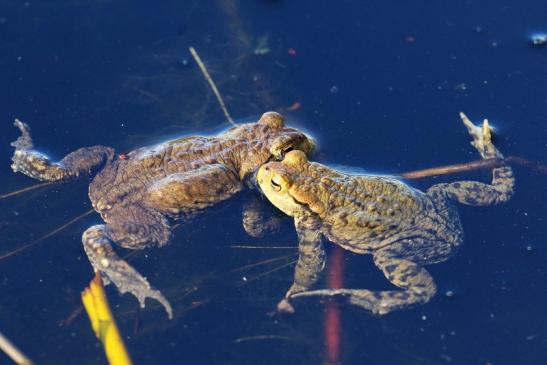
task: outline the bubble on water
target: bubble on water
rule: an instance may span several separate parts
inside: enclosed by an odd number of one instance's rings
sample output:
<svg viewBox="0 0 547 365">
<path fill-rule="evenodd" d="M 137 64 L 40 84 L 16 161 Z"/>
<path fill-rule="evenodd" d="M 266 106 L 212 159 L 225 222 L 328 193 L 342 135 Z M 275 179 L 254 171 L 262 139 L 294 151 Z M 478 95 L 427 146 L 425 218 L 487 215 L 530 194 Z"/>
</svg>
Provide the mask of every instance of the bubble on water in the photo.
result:
<svg viewBox="0 0 547 365">
<path fill-rule="evenodd" d="M 453 290 L 446 290 L 445 295 L 447 298 L 451 298 L 454 297 L 455 294 Z"/>
</svg>

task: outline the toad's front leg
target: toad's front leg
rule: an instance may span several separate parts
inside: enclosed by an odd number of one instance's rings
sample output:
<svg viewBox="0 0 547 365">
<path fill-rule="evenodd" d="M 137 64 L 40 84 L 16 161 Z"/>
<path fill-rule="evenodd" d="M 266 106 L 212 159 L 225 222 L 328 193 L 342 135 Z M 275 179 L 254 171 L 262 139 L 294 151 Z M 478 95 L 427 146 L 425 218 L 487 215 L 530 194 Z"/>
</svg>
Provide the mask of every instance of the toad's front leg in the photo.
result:
<svg viewBox="0 0 547 365">
<path fill-rule="evenodd" d="M 242 222 L 243 220 L 243 227 L 248 235 L 258 238 L 279 231 L 282 221 L 285 217 L 280 215 L 271 204 L 265 204 L 266 201 L 259 198 L 259 197 L 254 196 L 244 204 Z"/>
<path fill-rule="evenodd" d="M 321 239 L 320 222 L 318 217 L 310 217 L 295 218 L 295 224 L 299 239 L 299 257 L 295 268 L 294 279 L 293 283 L 283 299 L 278 303 L 277 308 L 278 312 L 294 313 L 294 309 L 289 301 L 294 295 L 309 290 L 318 280 L 320 273 L 324 269 L 326 261 L 326 256 L 324 246 Z"/>
<path fill-rule="evenodd" d="M 96 146 L 79 149 L 67 155 L 60 162 L 53 162 L 46 156 L 34 149 L 33 143 L 30 133 L 30 127 L 16 118 L 14 125 L 21 131 L 21 136 L 15 141 L 11 143 L 15 150 L 12 160 L 13 162 L 11 166 L 14 172 L 20 172 L 30 177 L 43 181 L 66 181 L 91 172 L 91 170 L 96 169 L 114 157 L 114 149 L 103 146 Z"/>
</svg>

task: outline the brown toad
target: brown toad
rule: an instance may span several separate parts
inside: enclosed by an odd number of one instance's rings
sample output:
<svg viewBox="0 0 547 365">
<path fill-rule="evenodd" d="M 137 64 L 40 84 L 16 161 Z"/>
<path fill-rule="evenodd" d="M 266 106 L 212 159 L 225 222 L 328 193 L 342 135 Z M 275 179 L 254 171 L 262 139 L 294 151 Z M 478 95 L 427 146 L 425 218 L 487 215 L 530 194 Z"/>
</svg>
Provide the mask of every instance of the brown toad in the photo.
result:
<svg viewBox="0 0 547 365">
<path fill-rule="evenodd" d="M 296 266 L 293 284 L 277 307 L 281 311 L 293 312 L 289 299 L 307 296 L 346 296 L 350 303 L 360 306 L 374 313 L 384 314 L 394 310 L 429 301 L 437 291 L 434 280 L 422 265 L 443 262 L 462 244 L 463 233 L 458 213 L 452 201 L 477 206 L 496 204 L 507 201 L 513 194 L 514 179 L 512 169 L 508 166 L 493 169 L 492 184 L 486 184 L 474 181 L 464 181 L 434 185 L 425 192 L 414 189 L 395 179 L 381 176 L 347 175 L 320 164 L 309 162 L 304 154 L 296 150 L 287 154 L 282 162 L 271 162 L 264 165 L 258 171 L 257 180 L 266 197 L 276 206 L 288 215 L 293 216 L 299 240 L 299 258 Z M 327 289 L 310 291 L 311 286 L 315 284 L 325 264 L 325 252 L 321 240 L 322 236 L 352 252 L 372 255 L 375 264 L 390 282 L 403 290 L 375 291 L 363 289 Z M 461 118 L 473 140 L 472 144 L 484 158 L 503 157 L 491 142 L 491 130 L 486 119 L 481 127 L 476 126 L 461 112 Z"/>
<path fill-rule="evenodd" d="M 153 246 L 165 246 L 171 238 L 170 219 L 188 220 L 206 208 L 229 198 L 245 188 L 259 166 L 272 159 L 280 159 L 290 150 L 299 149 L 307 153 L 313 149 L 313 142 L 302 132 L 285 126 L 281 114 L 269 112 L 262 115 L 258 122 L 240 125 L 214 137 L 187 137 L 137 149 L 125 155 L 116 156 L 113 147 L 96 146 L 79 149 L 67 155 L 60 162 L 52 162 L 44 155 L 34 150 L 28 126 L 17 119 L 15 124 L 23 134 L 12 144 L 15 148 L 12 169 L 42 181 L 66 181 L 88 173 L 95 175 L 89 187 L 89 196 L 95 209 L 106 223 L 92 226 L 85 231 L 82 238 L 85 251 L 96 272 L 100 272 L 105 282 L 113 282 L 121 293 L 129 292 L 136 296 L 143 308 L 147 297 L 158 300 L 172 318 L 172 309 L 167 299 L 130 265 L 118 257 L 112 247 L 113 241 L 124 248 L 137 249 Z"/>
</svg>

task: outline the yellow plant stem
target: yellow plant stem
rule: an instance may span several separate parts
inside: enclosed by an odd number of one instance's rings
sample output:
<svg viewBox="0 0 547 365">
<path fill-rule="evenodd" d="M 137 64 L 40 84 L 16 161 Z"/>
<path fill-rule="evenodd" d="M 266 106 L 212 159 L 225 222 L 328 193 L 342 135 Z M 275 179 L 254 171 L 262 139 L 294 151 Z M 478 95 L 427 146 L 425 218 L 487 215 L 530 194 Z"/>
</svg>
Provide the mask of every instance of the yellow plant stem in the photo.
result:
<svg viewBox="0 0 547 365">
<path fill-rule="evenodd" d="M 132 363 L 109 307 L 100 275 L 98 273 L 90 284 L 82 293 L 82 299 L 84 307 L 90 319 L 93 330 L 96 336 L 102 344 L 108 361 L 110 365 L 130 365 Z"/>
</svg>

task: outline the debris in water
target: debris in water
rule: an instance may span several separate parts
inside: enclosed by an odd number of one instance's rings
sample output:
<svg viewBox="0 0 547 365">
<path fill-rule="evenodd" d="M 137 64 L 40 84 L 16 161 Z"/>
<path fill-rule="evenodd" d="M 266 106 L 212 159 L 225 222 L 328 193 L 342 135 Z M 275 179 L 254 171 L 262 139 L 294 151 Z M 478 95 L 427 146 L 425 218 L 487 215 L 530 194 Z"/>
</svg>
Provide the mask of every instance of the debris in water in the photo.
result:
<svg viewBox="0 0 547 365">
<path fill-rule="evenodd" d="M 544 46 L 546 43 L 547 45 L 547 33 L 537 33 L 531 35 L 530 40 L 533 46 Z"/>
</svg>

